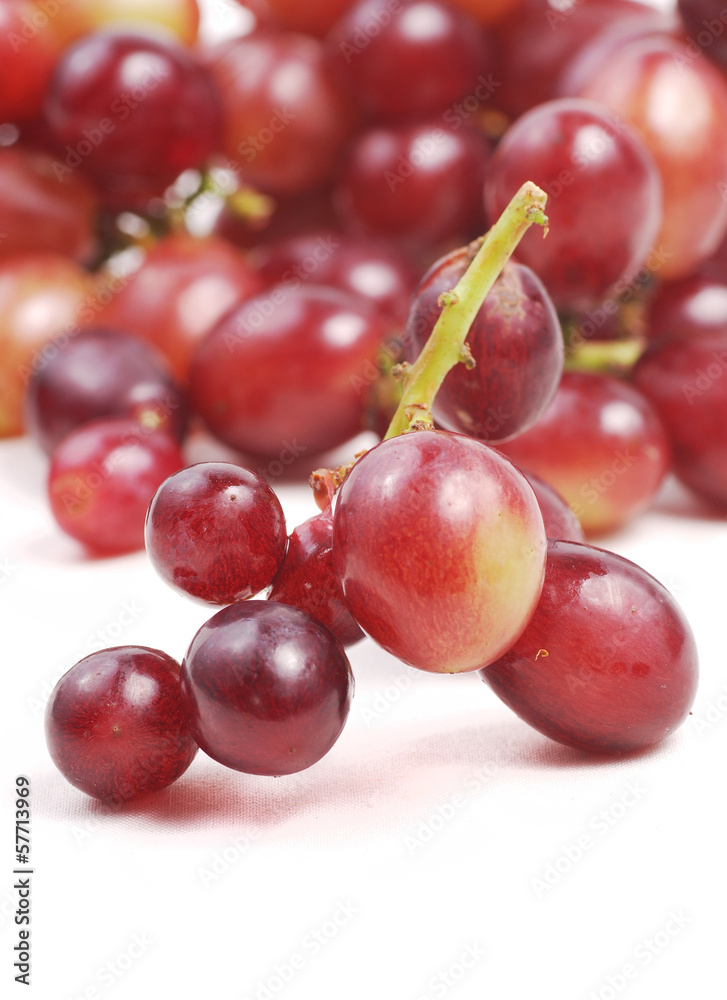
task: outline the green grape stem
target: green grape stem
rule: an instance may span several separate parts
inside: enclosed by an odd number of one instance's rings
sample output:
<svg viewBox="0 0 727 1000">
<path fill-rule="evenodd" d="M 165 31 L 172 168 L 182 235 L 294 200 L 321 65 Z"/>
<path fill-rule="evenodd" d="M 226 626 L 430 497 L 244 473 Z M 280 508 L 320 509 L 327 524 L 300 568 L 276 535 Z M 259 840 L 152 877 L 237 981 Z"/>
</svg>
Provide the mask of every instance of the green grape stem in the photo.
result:
<svg viewBox="0 0 727 1000">
<path fill-rule="evenodd" d="M 431 409 L 435 396 L 449 371 L 459 362 L 472 363 L 466 340 L 471 324 L 490 290 L 523 236 L 532 224 L 542 225 L 547 235 L 548 221 L 544 211 L 548 196 L 532 182 L 526 181 L 485 236 L 469 267 L 453 289 L 440 297 L 442 311 L 418 359 L 406 370 L 402 397 L 384 439 L 389 439 L 417 427 L 432 425 Z"/>
</svg>

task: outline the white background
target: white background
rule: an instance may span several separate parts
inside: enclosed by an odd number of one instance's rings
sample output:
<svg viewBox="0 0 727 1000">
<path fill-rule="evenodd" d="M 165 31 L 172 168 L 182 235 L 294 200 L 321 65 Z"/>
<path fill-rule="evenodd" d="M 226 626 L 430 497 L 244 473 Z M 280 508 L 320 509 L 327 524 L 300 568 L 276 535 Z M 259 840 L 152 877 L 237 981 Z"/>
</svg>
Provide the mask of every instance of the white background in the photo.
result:
<svg viewBox="0 0 727 1000">
<path fill-rule="evenodd" d="M 222 1000 L 324 998 L 414 1000 L 431 997 L 566 1000 L 721 996 L 727 882 L 724 829 L 727 746 L 727 655 L 724 642 L 727 527 L 669 482 L 651 513 L 600 543 L 634 560 L 663 581 L 679 599 L 695 629 L 701 660 L 701 681 L 692 716 L 675 737 L 653 752 L 615 762 L 594 760 L 551 743 L 514 717 L 475 676 L 435 677 L 406 668 L 366 641 L 350 652 L 358 686 L 349 724 L 328 758 L 300 776 L 267 780 L 226 771 L 200 753 L 178 784 L 141 806 L 109 811 L 69 786 L 47 758 L 42 726 L 43 708 L 54 682 L 78 659 L 100 646 L 125 643 L 159 647 L 179 659 L 210 611 L 172 593 L 154 574 L 143 553 L 93 562 L 51 522 L 44 498 L 45 461 L 29 441 L 0 444 L 0 610 L 2 629 L 0 896 L 0 979 L 3 996 L 31 995 L 38 1000 L 216 997 Z M 19 773 L 32 777 L 33 983 L 29 991 L 14 982 L 13 783 Z M 290 527 L 316 511 L 305 487 L 280 486 Z"/>
</svg>

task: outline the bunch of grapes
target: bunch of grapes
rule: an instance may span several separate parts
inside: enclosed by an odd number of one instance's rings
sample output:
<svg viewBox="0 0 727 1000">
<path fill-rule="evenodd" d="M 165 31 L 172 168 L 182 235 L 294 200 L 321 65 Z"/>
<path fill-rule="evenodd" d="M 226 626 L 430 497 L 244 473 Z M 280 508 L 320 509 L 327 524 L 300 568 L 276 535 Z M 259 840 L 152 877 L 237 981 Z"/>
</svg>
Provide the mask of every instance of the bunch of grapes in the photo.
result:
<svg viewBox="0 0 727 1000">
<path fill-rule="evenodd" d="M 246 773 L 280 775 L 308 768 L 331 749 L 343 729 L 354 692 L 347 648 L 367 636 L 406 664 L 438 674 L 474 671 L 530 725 L 567 746 L 614 755 L 653 746 L 679 727 L 695 698 L 698 659 L 690 626 L 669 591 L 639 567 L 593 543 L 647 509 L 670 471 L 715 509 L 727 507 L 727 69 L 721 14 L 713 0 L 683 0 L 668 14 L 633 0 L 324 0 L 239 3 L 242 31 L 214 42 L 200 35 L 197 1 L 0 0 L 0 435 L 30 433 L 49 456 L 48 499 L 57 524 L 97 556 L 146 548 L 155 570 L 182 595 L 218 609 L 193 638 L 181 665 L 156 648 L 119 646 L 84 658 L 59 681 L 49 703 L 45 730 L 53 759 L 72 784 L 105 801 L 124 801 L 166 786 L 186 771 L 199 747 L 222 764 Z M 289 532 L 271 482 L 282 473 L 310 475 L 319 513 Z M 379 441 L 342 465 L 330 459 L 365 429 Z"/>
</svg>

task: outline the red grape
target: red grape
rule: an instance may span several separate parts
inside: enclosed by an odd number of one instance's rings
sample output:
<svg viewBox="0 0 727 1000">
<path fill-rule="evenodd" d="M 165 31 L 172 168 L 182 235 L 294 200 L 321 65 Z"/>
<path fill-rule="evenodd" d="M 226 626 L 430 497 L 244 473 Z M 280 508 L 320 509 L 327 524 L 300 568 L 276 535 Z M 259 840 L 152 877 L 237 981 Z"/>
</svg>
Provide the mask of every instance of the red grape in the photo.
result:
<svg viewBox="0 0 727 1000">
<path fill-rule="evenodd" d="M 79 167 L 96 181 L 109 203 L 115 207 L 144 209 L 150 198 L 160 195 L 186 169 L 201 167 L 219 146 L 221 118 L 217 93 L 205 70 L 180 46 L 148 35 L 102 31 L 83 37 L 65 52 L 54 73 L 45 102 L 46 121 L 61 150 L 58 170 L 66 176 Z"/>
<path fill-rule="evenodd" d="M 336 289 L 313 285 L 299 287 L 280 285 L 244 303 L 228 315 L 201 344 L 193 360 L 190 376 L 191 405 L 218 439 L 238 451 L 288 465 L 303 453 L 311 456 L 346 442 L 361 430 L 367 387 L 377 375 L 376 359 L 386 330 L 382 319 L 365 300 Z"/>
<path fill-rule="evenodd" d="M 297 607 L 306 612 L 326 626 L 345 647 L 360 640 L 364 634 L 347 609 L 339 581 L 334 569 L 332 544 L 333 516 L 330 508 L 295 528 L 288 540 L 288 547 L 284 559 L 272 584 L 269 599 Z"/>
<path fill-rule="evenodd" d="M 476 364 L 471 370 L 460 364 L 450 371 L 437 394 L 432 412 L 437 424 L 448 430 L 459 431 L 492 443 L 506 440 L 524 431 L 536 421 L 550 402 L 558 386 L 563 368 L 563 337 L 556 311 L 542 283 L 528 267 L 510 262 L 498 278 L 479 311 L 467 335 L 467 343 Z M 424 346 L 441 312 L 440 296 L 455 287 L 470 262 L 471 256 L 467 248 L 461 248 L 438 260 L 423 278 L 412 299 L 406 330 L 406 349 L 408 360 L 414 361 Z"/>
<path fill-rule="evenodd" d="M 126 646 L 107 649 L 91 654 L 74 665 L 57 683 L 47 705 L 45 721 L 46 740 L 53 761 L 67 780 L 85 793 L 110 804 L 120 804 L 167 787 L 184 773 L 198 752 L 180 698 L 180 665 L 163 652 L 145 647 Z"/>
<path fill-rule="evenodd" d="M 220 610 L 197 632 L 182 663 L 182 696 L 196 741 L 208 756 L 231 768 L 251 774 L 278 775 L 296 773 L 316 763 L 336 743 L 346 721 L 353 692 L 353 679 L 345 651 L 330 632 L 299 609 L 265 601 L 249 601 Z"/>
<path fill-rule="evenodd" d="M 387 121 L 408 120 L 442 113 L 476 90 L 483 81 L 483 74 L 491 71 L 493 62 L 488 39 L 477 23 L 462 11 L 438 0 L 402 0 L 393 6 L 390 0 L 357 0 L 334 26 L 327 39 L 327 50 L 331 64 L 362 110 L 372 118 Z"/>
<path fill-rule="evenodd" d="M 675 337 L 688 339 L 706 334 L 722 332 L 727 326 L 727 275 L 723 277 L 713 274 L 698 273 L 673 282 L 667 282 L 660 285 L 650 300 L 646 320 L 647 332 L 651 340 Z"/>
<path fill-rule="evenodd" d="M 438 121 L 427 121 L 412 125 L 371 129 L 360 134 L 352 144 L 335 196 L 337 208 L 347 228 L 358 234 L 383 237 L 421 256 L 442 244 L 456 239 L 460 243 L 484 228 L 481 200 L 482 182 L 490 148 L 481 133 L 465 125 L 457 130 Z"/>
<path fill-rule="evenodd" d="M 58 353 L 30 378 L 26 395 L 26 424 L 28 430 L 46 452 L 51 453 L 64 436 L 77 427 L 103 417 L 132 417 L 148 429 L 165 429 L 181 442 L 187 429 L 187 406 L 181 390 L 171 377 L 162 361 L 147 345 L 133 337 L 108 330 L 88 329 L 78 333 L 59 348 Z"/>
<path fill-rule="evenodd" d="M 395 656 L 416 667 L 434 672 L 456 672 L 480 668 L 501 655 L 523 630 L 536 605 L 542 584 L 545 549 L 543 520 L 532 490 L 522 475 L 503 456 L 472 438 L 441 431 L 415 431 L 381 442 L 357 462 L 342 487 L 335 507 L 333 544 L 334 562 L 348 607 L 363 630 Z"/>
<path fill-rule="evenodd" d="M 586 373 L 566 372 L 552 402 L 537 424 L 520 436 L 502 445 L 502 450 L 519 466 L 542 477 L 564 497 L 576 514 L 587 535 L 611 531 L 648 507 L 669 468 L 670 453 L 667 435 L 655 408 L 644 395 L 629 384 L 608 376 Z"/>
<path fill-rule="evenodd" d="M 262 33 L 223 43 L 207 57 L 207 63 L 218 88 L 223 105 L 224 131 L 222 150 L 228 158 L 240 165 L 243 180 L 250 185 L 278 196 L 297 194 L 325 181 L 334 174 L 336 158 L 352 127 L 352 114 L 342 94 L 327 69 L 322 46 L 316 39 L 296 34 Z"/>
<path fill-rule="evenodd" d="M 164 431 L 148 431 L 132 419 L 110 418 L 85 425 L 73 431 L 63 439 L 53 454 L 48 480 L 49 499 L 53 515 L 62 529 L 97 554 L 112 555 L 143 548 L 145 514 L 155 491 L 164 480 L 184 465 L 183 457 L 175 440 Z"/>
<path fill-rule="evenodd" d="M 228 463 L 208 462 L 190 466 L 174 474 L 158 488 L 149 506 L 145 530 L 146 548 L 153 566 L 165 581 L 181 593 L 212 604 L 225 604 L 245 600 L 267 587 L 277 572 L 286 550 L 285 518 L 278 498 L 265 481 L 249 470 Z"/>
<path fill-rule="evenodd" d="M 544 587 L 538 607 L 523 634 L 501 658 L 481 672 L 484 680 L 522 719 L 550 738 L 580 750 L 616 754 L 650 747 L 670 735 L 686 717 L 696 694 L 698 674 L 697 650 L 689 624 L 675 600 L 662 585 L 640 567 L 619 556 L 591 546 L 557 540 L 549 544 Z"/>
<path fill-rule="evenodd" d="M 538 476 L 525 470 L 521 470 L 525 476 L 534 492 L 543 517 L 547 540 L 562 540 L 580 542 L 585 541 L 585 535 L 578 519 L 564 498 L 551 486 Z"/>
<path fill-rule="evenodd" d="M 657 167 L 638 135 L 606 109 L 594 103 L 573 99 L 548 101 L 526 113 L 510 127 L 495 152 L 487 170 L 486 202 L 489 213 L 496 218 L 525 180 L 532 180 L 549 194 L 547 213 L 551 225 L 546 240 L 541 232 L 527 232 L 517 250 L 517 258 L 535 270 L 558 307 L 581 310 L 606 297 L 618 283 L 625 286 L 644 263 L 661 226 L 661 186 Z"/>
<path fill-rule="evenodd" d="M 632 373 L 635 384 L 655 406 L 666 429 L 672 446 L 674 471 L 679 478 L 698 494 L 723 507 L 727 506 L 727 331 L 724 329 L 687 340 L 679 339 L 657 341 L 649 347 L 636 364 Z"/>
</svg>

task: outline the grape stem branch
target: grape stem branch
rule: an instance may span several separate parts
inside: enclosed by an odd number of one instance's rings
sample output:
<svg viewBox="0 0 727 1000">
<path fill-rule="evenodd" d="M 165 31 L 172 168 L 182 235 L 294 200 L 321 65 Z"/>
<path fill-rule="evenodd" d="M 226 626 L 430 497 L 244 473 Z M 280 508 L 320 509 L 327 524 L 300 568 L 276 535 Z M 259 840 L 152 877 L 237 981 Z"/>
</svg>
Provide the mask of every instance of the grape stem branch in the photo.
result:
<svg viewBox="0 0 727 1000">
<path fill-rule="evenodd" d="M 467 270 L 454 288 L 440 297 L 442 311 L 418 359 L 405 371 L 402 397 L 384 439 L 389 439 L 416 427 L 431 425 L 431 407 L 437 392 L 449 371 L 458 363 L 472 361 L 466 341 L 471 324 L 490 290 L 523 236 L 532 224 L 542 225 L 546 235 L 548 222 L 544 210 L 548 196 L 532 182 L 525 182 L 483 239 L 480 247 Z"/>
</svg>

